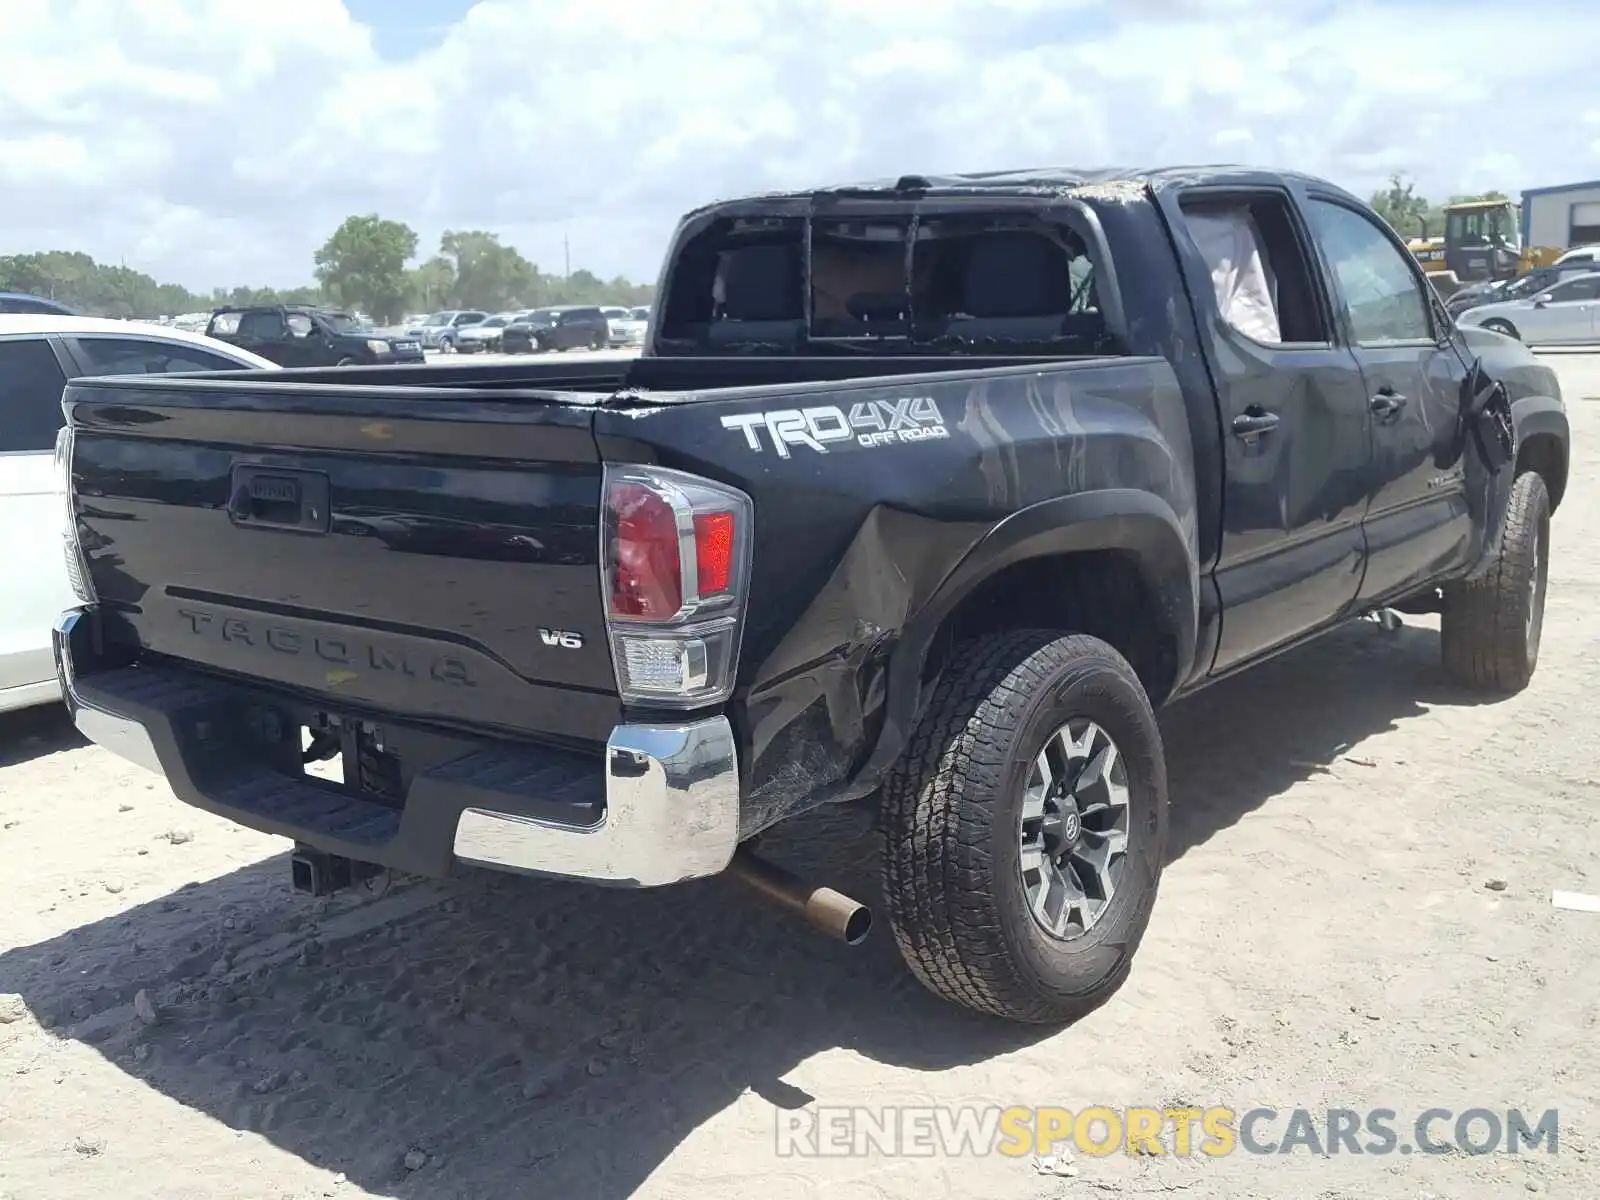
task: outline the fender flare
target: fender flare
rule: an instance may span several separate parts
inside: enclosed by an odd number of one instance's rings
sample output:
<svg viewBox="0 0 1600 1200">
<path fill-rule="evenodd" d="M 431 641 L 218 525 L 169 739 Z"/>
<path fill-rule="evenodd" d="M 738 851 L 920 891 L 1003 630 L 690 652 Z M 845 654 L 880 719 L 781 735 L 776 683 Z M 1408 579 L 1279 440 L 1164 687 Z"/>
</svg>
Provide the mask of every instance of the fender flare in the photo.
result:
<svg viewBox="0 0 1600 1200">
<path fill-rule="evenodd" d="M 1552 481 L 1552 509 L 1558 505 L 1566 484 L 1570 467 L 1570 424 L 1564 404 L 1557 398 L 1541 395 L 1518 397 L 1511 405 L 1518 459 L 1520 462 L 1524 448 L 1531 440 L 1550 438 L 1560 449 L 1560 481 Z"/>
<path fill-rule="evenodd" d="M 1096 551 L 1121 551 L 1130 555 L 1153 594 L 1164 601 L 1156 614 L 1175 644 L 1175 671 L 1167 693 L 1150 698 L 1158 706 L 1191 674 L 1198 635 L 1199 572 L 1192 533 L 1187 532 L 1169 504 L 1155 493 L 1131 489 L 1106 489 L 1059 497 L 1024 508 L 1002 520 L 972 547 L 905 627 L 890 654 L 884 724 L 864 772 L 870 777 L 894 764 L 923 709 L 923 675 L 936 639 L 949 617 L 979 586 L 1004 569 L 1029 560 Z"/>
</svg>

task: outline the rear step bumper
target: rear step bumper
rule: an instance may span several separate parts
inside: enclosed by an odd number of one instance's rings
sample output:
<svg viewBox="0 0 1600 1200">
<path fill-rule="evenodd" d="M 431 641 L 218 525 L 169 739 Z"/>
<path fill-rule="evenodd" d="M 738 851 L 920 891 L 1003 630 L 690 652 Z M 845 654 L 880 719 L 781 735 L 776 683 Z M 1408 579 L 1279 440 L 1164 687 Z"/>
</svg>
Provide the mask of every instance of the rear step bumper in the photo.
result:
<svg viewBox="0 0 1600 1200">
<path fill-rule="evenodd" d="M 254 829 L 295 839 L 333 854 L 410 873 L 443 877 L 459 863 L 622 886 L 659 886 L 720 873 L 730 862 L 739 841 L 738 763 L 730 724 L 721 716 L 683 724 L 621 725 L 614 728 L 603 757 L 447 734 L 461 752 L 415 774 L 401 803 L 383 803 L 352 788 L 293 775 L 267 764 L 254 749 L 262 714 L 280 704 L 292 723 L 293 700 L 179 668 L 117 665 L 101 658 L 92 609 L 74 609 L 58 619 L 53 644 L 65 699 L 77 727 L 89 740 L 166 777 L 180 800 Z"/>
</svg>

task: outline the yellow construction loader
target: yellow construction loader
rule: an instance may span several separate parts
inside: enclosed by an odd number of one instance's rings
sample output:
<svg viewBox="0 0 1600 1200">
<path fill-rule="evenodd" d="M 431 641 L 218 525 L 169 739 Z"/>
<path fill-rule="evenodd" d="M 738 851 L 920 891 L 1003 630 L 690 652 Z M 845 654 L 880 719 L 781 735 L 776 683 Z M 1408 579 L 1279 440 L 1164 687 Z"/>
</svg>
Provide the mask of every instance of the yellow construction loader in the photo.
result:
<svg viewBox="0 0 1600 1200">
<path fill-rule="evenodd" d="M 1446 206 L 1443 236 L 1431 236 L 1425 225 L 1421 236 L 1409 240 L 1408 246 L 1443 299 L 1470 283 L 1514 278 L 1541 262 L 1529 261 L 1521 245 L 1519 214 L 1515 203 L 1507 198 L 1456 203 Z M 1542 257 L 1542 248 L 1533 256 Z"/>
</svg>

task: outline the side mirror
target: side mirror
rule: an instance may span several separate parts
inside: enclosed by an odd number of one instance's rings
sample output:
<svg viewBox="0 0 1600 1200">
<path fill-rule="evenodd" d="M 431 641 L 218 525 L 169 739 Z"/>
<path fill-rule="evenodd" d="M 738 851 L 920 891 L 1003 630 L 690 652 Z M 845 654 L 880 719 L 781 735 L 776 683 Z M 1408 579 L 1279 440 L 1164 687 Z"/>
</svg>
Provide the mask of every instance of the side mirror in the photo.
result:
<svg viewBox="0 0 1600 1200">
<path fill-rule="evenodd" d="M 1552 297 L 1550 293 L 1543 293 L 1536 296 L 1533 300 L 1533 307 L 1537 309 L 1545 308 L 1551 301 Z"/>
</svg>

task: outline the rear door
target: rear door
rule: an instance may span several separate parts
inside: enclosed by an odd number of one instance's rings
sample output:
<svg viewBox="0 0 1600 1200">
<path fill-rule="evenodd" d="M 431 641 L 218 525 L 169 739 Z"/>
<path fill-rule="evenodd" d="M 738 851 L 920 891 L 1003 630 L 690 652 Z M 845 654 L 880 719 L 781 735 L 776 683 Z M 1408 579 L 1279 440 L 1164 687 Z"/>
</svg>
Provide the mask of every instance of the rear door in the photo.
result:
<svg viewBox="0 0 1600 1200">
<path fill-rule="evenodd" d="M 62 421 L 61 398 L 67 372 L 53 339 L 32 335 L 0 337 L 0 556 L 5 584 L 0 589 L 0 708 L 6 707 L 6 690 L 45 683 L 55 678 L 50 632 L 56 617 L 74 601 L 67 579 L 62 540 L 66 509 L 55 478 L 53 450 Z"/>
<path fill-rule="evenodd" d="M 1351 607 L 1365 562 L 1362 531 L 1371 453 L 1370 422 L 1361 375 L 1352 354 L 1334 338 L 1331 312 L 1317 278 L 1308 230 L 1301 223 L 1292 193 L 1279 184 L 1254 187 L 1192 188 L 1159 198 L 1178 237 L 1179 257 L 1197 307 L 1205 354 L 1213 372 L 1224 433 L 1223 529 L 1216 577 L 1223 613 L 1214 671 L 1225 671 L 1327 625 Z"/>
<path fill-rule="evenodd" d="M 337 362 L 340 356 L 329 333 L 309 314 L 293 312 L 285 314 L 284 323 L 287 330 L 283 366 L 313 366 L 332 365 Z"/>
<path fill-rule="evenodd" d="M 1517 324 L 1523 340 L 1531 344 L 1571 344 L 1586 343 L 1596 339 L 1596 311 L 1600 306 L 1600 275 L 1584 274 L 1558 283 L 1541 293 L 1533 301 L 1531 310 L 1523 314 Z"/>
<path fill-rule="evenodd" d="M 86 376 L 250 369 L 222 355 L 176 342 L 124 336 L 78 335 L 61 339 L 75 377 Z"/>
<path fill-rule="evenodd" d="M 242 313 L 239 318 L 236 333 L 230 340 L 244 348 L 282 366 L 301 365 L 293 362 L 295 355 L 291 352 L 287 329 L 282 312 L 275 309 L 255 309 Z"/>
<path fill-rule="evenodd" d="M 1339 315 L 1340 339 L 1349 346 L 1361 370 L 1374 447 L 1365 521 L 1367 566 L 1358 597 L 1363 606 L 1414 590 L 1463 562 L 1471 549 L 1473 531 L 1458 440 L 1458 417 L 1466 363 L 1451 337 L 1451 326 L 1438 315 L 1429 283 L 1403 244 L 1373 216 L 1338 196 L 1309 194 L 1307 209 L 1322 257 L 1330 297 Z"/>
</svg>

